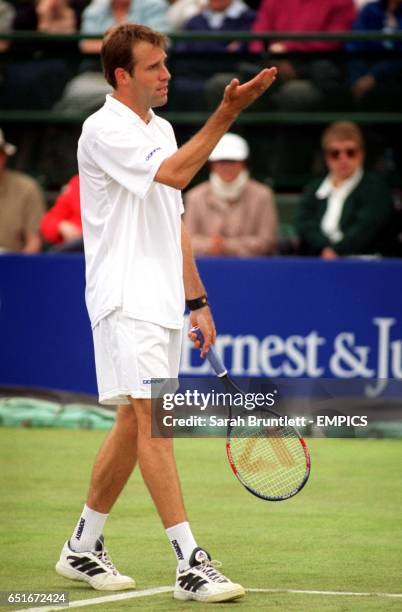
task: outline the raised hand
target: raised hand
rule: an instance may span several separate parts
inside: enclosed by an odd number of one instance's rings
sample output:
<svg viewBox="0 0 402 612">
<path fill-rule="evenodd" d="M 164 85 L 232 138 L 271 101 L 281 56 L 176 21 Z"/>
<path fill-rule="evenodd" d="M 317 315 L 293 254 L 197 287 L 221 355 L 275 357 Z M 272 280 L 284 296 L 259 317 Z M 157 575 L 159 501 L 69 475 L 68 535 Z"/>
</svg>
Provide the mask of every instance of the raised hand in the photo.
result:
<svg viewBox="0 0 402 612">
<path fill-rule="evenodd" d="M 275 80 L 277 73 L 277 67 L 263 69 L 252 79 L 241 85 L 238 79 L 234 79 L 226 86 L 223 97 L 222 106 L 227 107 L 228 110 L 238 114 L 250 105 L 263 94 L 272 84 Z"/>
</svg>

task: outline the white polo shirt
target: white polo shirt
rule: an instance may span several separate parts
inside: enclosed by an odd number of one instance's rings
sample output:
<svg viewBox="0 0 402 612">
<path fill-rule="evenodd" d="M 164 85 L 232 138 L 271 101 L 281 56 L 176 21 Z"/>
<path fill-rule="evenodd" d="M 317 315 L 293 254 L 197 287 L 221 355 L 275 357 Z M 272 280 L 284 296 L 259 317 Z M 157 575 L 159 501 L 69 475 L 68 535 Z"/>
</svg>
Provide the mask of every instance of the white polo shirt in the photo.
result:
<svg viewBox="0 0 402 612">
<path fill-rule="evenodd" d="M 86 301 L 92 327 L 116 308 L 121 308 L 127 315 L 174 329 L 182 329 L 184 306 L 183 268 L 181 245 L 181 217 L 183 205 L 180 191 L 154 181 L 155 175 L 162 161 L 178 150 L 172 126 L 165 120 L 153 114 L 148 124 L 125 105 L 108 94 L 104 106 L 85 121 L 78 146 L 81 204 L 86 266 Z"/>
</svg>

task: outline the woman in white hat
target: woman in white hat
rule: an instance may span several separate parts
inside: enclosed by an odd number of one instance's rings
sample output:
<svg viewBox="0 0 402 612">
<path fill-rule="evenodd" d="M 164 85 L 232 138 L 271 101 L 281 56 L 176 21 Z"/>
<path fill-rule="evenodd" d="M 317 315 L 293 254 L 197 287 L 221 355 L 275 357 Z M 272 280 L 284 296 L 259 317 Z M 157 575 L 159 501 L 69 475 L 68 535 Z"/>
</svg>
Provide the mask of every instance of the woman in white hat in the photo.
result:
<svg viewBox="0 0 402 612">
<path fill-rule="evenodd" d="M 271 254 L 275 252 L 277 236 L 277 214 L 272 189 L 250 178 L 247 162 L 249 155 L 248 143 L 241 136 L 231 133 L 226 133 L 209 156 L 210 168 L 209 179 L 187 192 L 185 196 L 186 211 L 185 222 L 192 237 L 193 251 L 198 255 L 258 256 Z"/>
</svg>

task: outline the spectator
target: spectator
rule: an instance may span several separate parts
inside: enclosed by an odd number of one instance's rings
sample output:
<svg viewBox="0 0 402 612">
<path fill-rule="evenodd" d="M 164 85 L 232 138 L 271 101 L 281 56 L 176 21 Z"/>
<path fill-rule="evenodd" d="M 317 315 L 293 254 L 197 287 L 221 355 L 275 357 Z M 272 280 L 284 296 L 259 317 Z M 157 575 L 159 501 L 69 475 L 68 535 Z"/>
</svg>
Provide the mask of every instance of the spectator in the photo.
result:
<svg viewBox="0 0 402 612">
<path fill-rule="evenodd" d="M 41 232 L 45 240 L 56 245 L 61 244 L 65 245 L 72 242 L 76 243 L 82 236 L 82 228 L 80 206 L 80 199 L 79 174 L 73 176 L 57 198 L 52 208 L 49 209 L 43 217 L 41 223 Z"/>
<path fill-rule="evenodd" d="M 312 0 L 285 0 L 263 0 L 252 28 L 254 32 L 299 32 L 303 33 L 314 32 L 346 32 L 351 30 L 355 14 L 355 8 L 353 0 Z M 341 72 L 330 58 L 319 58 L 315 56 L 309 61 L 304 56 L 302 60 L 282 59 L 278 65 L 281 86 L 276 97 L 276 106 L 282 110 L 310 110 L 322 102 L 325 97 L 330 100 L 333 96 L 334 88 L 343 85 Z M 280 41 L 274 40 L 266 45 L 260 41 L 251 42 L 250 49 L 255 52 L 261 52 L 266 47 L 270 53 L 276 54 L 297 53 L 328 53 L 342 49 L 342 42 L 334 40 Z"/>
<path fill-rule="evenodd" d="M 245 44 L 235 40 L 192 40 L 178 42 L 175 46 L 175 50 L 178 54 L 175 58 L 175 74 L 172 103 L 173 106 L 177 105 L 194 110 L 205 109 L 207 100 L 209 107 L 215 108 L 219 102 L 224 88 L 239 69 L 238 63 L 240 60 L 239 53 L 247 48 Z M 215 33 L 250 31 L 256 14 L 241 0 L 208 0 L 207 7 L 185 23 L 182 31 L 193 32 L 201 31 Z M 188 54 L 199 55 L 199 58 L 195 57 L 188 58 Z"/>
<path fill-rule="evenodd" d="M 250 30 L 255 17 L 255 12 L 250 9 L 242 0 L 209 0 L 206 8 L 190 19 L 184 25 L 183 30 L 189 32 L 195 31 L 214 32 L 223 32 L 246 31 Z M 181 42 L 177 46 L 177 50 L 182 52 L 199 53 L 230 53 L 238 51 L 243 47 L 238 41 L 207 40 L 190 40 Z"/>
<path fill-rule="evenodd" d="M 13 6 L 8 2 L 4 0 L 0 0 L 0 34 L 4 34 L 10 32 L 12 29 L 12 25 L 15 13 Z M 3 52 L 7 50 L 9 46 L 9 41 L 0 40 L 0 52 Z"/>
<path fill-rule="evenodd" d="M 359 105 L 368 110 L 399 110 L 402 102 L 402 40 L 379 40 L 377 41 L 353 41 L 346 46 L 349 51 L 367 54 L 367 58 L 358 58 L 351 62 L 351 75 L 353 96 Z M 363 7 L 359 13 L 354 25 L 354 30 L 359 32 L 380 31 L 387 33 L 402 31 L 402 0 L 379 0 L 370 3 Z M 395 57 L 395 52 L 399 52 L 399 57 Z"/>
<path fill-rule="evenodd" d="M 393 202 L 391 193 L 381 177 L 366 172 L 363 167 L 365 153 L 362 134 L 358 126 L 350 122 L 339 122 L 331 125 L 325 130 L 322 139 L 322 147 L 329 172 L 325 179 L 315 180 L 307 187 L 300 204 L 297 221 L 298 234 L 301 240 L 301 253 L 309 255 L 318 255 L 325 259 L 334 259 L 342 255 L 377 254 L 385 254 L 390 252 L 390 228 L 393 217 Z"/>
<path fill-rule="evenodd" d="M 193 17 L 201 11 L 207 6 L 208 0 L 174 0 L 171 4 L 167 12 L 167 18 L 170 30 L 174 31 L 177 30 L 181 30 L 183 26 L 189 19 Z"/>
<path fill-rule="evenodd" d="M 30 253 L 38 253 L 41 248 L 41 239 L 39 233 L 40 220 L 45 210 L 45 201 L 38 183 L 32 178 L 24 174 L 6 168 L 8 158 L 16 152 L 16 147 L 6 141 L 2 130 L 0 130 L 0 251 L 8 251 Z"/>
<path fill-rule="evenodd" d="M 49 33 L 62 34 L 74 33 L 76 31 L 77 19 L 74 11 L 69 0 L 36 0 L 36 2 L 29 2 L 24 0 L 17 4 L 17 11 L 14 23 L 14 29 L 19 30 L 31 30 Z"/>
<path fill-rule="evenodd" d="M 166 13 L 168 6 L 166 0 L 92 0 L 82 14 L 81 34 L 102 35 L 111 26 L 126 22 L 139 23 L 164 32 L 167 28 Z M 67 84 L 62 97 L 55 106 L 56 111 L 83 111 L 92 112 L 98 108 L 104 103 L 105 95 L 111 93 L 112 89 L 105 81 L 101 71 L 100 58 L 88 59 L 83 62 L 80 69 L 81 74 L 75 77 Z M 82 40 L 80 46 L 82 52 L 86 54 L 99 54 L 102 42 L 101 38 L 95 39 Z"/>
<path fill-rule="evenodd" d="M 14 43 L 12 48 L 13 52 L 13 60 L 6 65 L 1 103 L 3 108 L 20 109 L 49 109 L 60 96 L 65 85 L 73 74 L 73 67 L 66 58 L 78 47 L 75 42 L 61 42 L 43 39 L 39 41 Z M 75 13 L 71 8 L 68 0 L 39 0 L 33 3 L 22 2 L 16 6 L 16 14 L 13 25 L 14 30 L 33 31 L 52 34 L 70 34 L 76 32 L 76 22 Z"/>
<path fill-rule="evenodd" d="M 67 34 L 73 34 L 76 30 L 76 16 L 68 1 L 64 0 L 38 0 L 36 4 L 37 24 L 37 31 L 42 32 L 58 34 L 62 33 Z"/>
<path fill-rule="evenodd" d="M 350 30 L 355 16 L 355 9 L 353 0 L 311 0 L 262 0 L 252 30 L 259 33 L 270 32 L 341 32 Z M 279 41 L 275 40 L 267 44 L 267 49 L 273 53 L 304 52 L 328 52 L 341 49 L 343 44 L 338 41 L 314 41 L 310 40 L 304 41 Z M 255 53 L 263 51 L 265 44 L 259 41 L 254 41 L 250 46 Z"/>
<path fill-rule="evenodd" d="M 317 110 L 338 111 L 351 108 L 351 93 L 345 85 L 344 68 L 336 58 L 333 53 L 342 49 L 342 42 L 335 40 L 273 40 L 268 42 L 255 41 L 250 44 L 250 51 L 259 53 L 265 50 L 271 54 L 270 60 L 278 67 L 278 78 L 270 100 L 260 100 L 260 110 L 266 110 L 267 103 L 272 110 L 282 112 L 312 112 Z M 263 0 L 258 11 L 252 30 L 257 33 L 272 32 L 298 32 L 303 33 L 316 32 L 325 33 L 351 31 L 356 9 L 353 0 Z M 288 176 L 293 176 L 302 181 L 310 174 L 319 133 L 314 126 L 303 126 L 296 132 L 293 127 L 281 125 L 272 129 L 271 140 L 275 154 L 269 156 L 266 166 L 269 174 L 279 184 L 286 183 Z M 275 58 L 279 54 L 285 54 L 285 57 Z"/>
<path fill-rule="evenodd" d="M 106 30 L 110 27 L 121 23 L 130 22 L 146 25 L 160 31 L 167 31 L 167 26 L 166 13 L 168 6 L 166 0 L 92 0 L 83 12 L 82 17 L 81 33 L 86 34 L 98 34 L 103 35 Z M 98 40 L 92 40 L 82 41 L 81 46 L 81 50 L 85 53 L 100 53 L 102 41 L 101 38 Z"/>
<path fill-rule="evenodd" d="M 249 148 L 247 142 L 236 134 L 226 133 L 210 155 L 210 173 L 209 180 L 188 191 L 185 197 L 186 208 L 185 221 L 191 235 L 193 248 L 196 255 L 212 255 L 253 256 L 273 254 L 276 246 L 277 228 L 277 215 L 272 191 L 266 186 L 251 179 L 247 167 Z"/>
</svg>

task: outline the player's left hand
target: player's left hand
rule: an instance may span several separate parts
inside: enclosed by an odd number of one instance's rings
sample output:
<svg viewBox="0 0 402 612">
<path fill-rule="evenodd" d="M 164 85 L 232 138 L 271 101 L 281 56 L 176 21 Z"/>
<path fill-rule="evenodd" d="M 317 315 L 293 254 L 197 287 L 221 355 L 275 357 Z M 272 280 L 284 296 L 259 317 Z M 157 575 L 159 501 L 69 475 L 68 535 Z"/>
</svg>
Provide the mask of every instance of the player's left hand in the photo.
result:
<svg viewBox="0 0 402 612">
<path fill-rule="evenodd" d="M 201 357 L 205 358 L 210 346 L 214 344 L 216 340 L 216 330 L 211 311 L 208 305 L 201 308 L 190 312 L 190 317 L 191 327 L 199 327 L 204 337 L 204 343 L 202 347 L 197 339 L 196 335 L 190 331 L 188 334 L 189 338 L 194 342 L 196 348 L 201 348 Z"/>
</svg>

